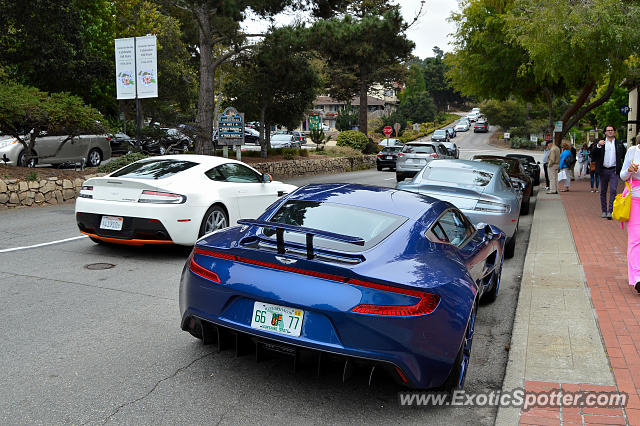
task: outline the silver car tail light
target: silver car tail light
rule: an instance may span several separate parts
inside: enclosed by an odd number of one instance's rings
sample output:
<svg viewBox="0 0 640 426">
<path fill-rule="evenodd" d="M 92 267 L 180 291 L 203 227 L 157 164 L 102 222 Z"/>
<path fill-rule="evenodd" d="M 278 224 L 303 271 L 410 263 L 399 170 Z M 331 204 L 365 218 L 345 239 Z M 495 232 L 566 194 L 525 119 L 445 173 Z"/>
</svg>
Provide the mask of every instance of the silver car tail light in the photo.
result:
<svg viewBox="0 0 640 426">
<path fill-rule="evenodd" d="M 144 190 L 137 201 L 140 203 L 148 203 L 171 204 L 180 204 L 186 202 L 186 196 L 174 193 Z"/>
<path fill-rule="evenodd" d="M 474 210 L 479 211 L 493 212 L 500 213 L 510 213 L 510 206 L 502 203 L 479 200 L 475 206 Z"/>
</svg>

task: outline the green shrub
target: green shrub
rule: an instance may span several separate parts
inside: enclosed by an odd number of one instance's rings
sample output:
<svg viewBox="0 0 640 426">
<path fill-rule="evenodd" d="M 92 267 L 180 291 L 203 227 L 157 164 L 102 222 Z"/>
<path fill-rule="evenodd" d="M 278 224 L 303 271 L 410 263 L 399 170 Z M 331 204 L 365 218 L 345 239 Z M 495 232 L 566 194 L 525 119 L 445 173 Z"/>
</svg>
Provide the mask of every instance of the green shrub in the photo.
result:
<svg viewBox="0 0 640 426">
<path fill-rule="evenodd" d="M 350 147 L 344 146 L 336 146 L 332 147 L 326 147 L 325 150 L 316 153 L 320 155 L 325 155 L 329 157 L 344 157 L 357 156 L 361 155 L 361 152 Z"/>
<path fill-rule="evenodd" d="M 129 164 L 142 159 L 149 157 L 150 156 L 145 154 L 134 152 L 113 159 L 109 162 L 102 165 L 98 167 L 98 172 L 103 173 L 110 173 L 119 169 Z"/>
<path fill-rule="evenodd" d="M 38 181 L 38 176 L 37 172 L 34 171 L 30 173 L 26 178 L 27 181 Z"/>
<path fill-rule="evenodd" d="M 348 130 L 339 133 L 337 140 L 336 145 L 350 147 L 359 151 L 363 151 L 366 147 L 368 143 L 368 139 L 366 135 L 359 131 L 352 130 Z"/>
</svg>

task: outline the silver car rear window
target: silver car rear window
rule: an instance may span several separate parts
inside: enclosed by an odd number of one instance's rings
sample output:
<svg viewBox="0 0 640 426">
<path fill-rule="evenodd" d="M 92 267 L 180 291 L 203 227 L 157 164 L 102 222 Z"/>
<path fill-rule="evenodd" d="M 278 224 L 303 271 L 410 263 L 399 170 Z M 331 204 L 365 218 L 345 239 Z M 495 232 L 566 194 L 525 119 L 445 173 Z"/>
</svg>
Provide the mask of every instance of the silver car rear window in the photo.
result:
<svg viewBox="0 0 640 426">
<path fill-rule="evenodd" d="M 354 252 L 366 250 L 380 242 L 406 221 L 406 217 L 370 209 L 327 202 L 288 200 L 274 215 L 269 221 L 322 230 L 345 235 L 362 238 L 365 242 L 364 246 L 358 246 L 346 243 L 325 239 L 318 237 L 314 238 L 314 245 L 321 247 L 349 252 Z M 295 233 L 285 232 L 285 240 L 306 244 L 305 235 Z M 270 232 L 265 232 L 266 236 Z"/>
<path fill-rule="evenodd" d="M 432 145 L 405 145 L 402 151 L 404 153 L 430 154 L 435 152 L 434 146 Z"/>
<path fill-rule="evenodd" d="M 422 175 L 422 180 L 436 181 L 477 186 L 484 186 L 488 185 L 494 175 L 489 172 L 477 170 L 456 168 L 436 167 L 426 167 Z"/>
<path fill-rule="evenodd" d="M 111 174 L 110 177 L 119 177 L 143 179 L 160 179 L 169 177 L 198 165 L 198 163 L 187 161 L 183 161 L 167 159 L 158 159 L 160 160 L 143 161 L 133 163 Z"/>
</svg>

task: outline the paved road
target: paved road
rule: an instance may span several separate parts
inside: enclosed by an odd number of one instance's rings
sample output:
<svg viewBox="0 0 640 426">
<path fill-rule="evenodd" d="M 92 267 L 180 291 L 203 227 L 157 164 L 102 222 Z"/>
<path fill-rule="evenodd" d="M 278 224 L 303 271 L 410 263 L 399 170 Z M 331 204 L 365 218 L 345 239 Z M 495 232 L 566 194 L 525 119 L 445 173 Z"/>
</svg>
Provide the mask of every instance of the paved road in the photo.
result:
<svg viewBox="0 0 640 426">
<path fill-rule="evenodd" d="M 496 408 L 436 408 L 404 409 L 397 405 L 397 392 L 404 389 L 381 379 L 370 389 L 361 373 L 345 384 L 341 384 L 338 371 L 331 371 L 317 379 L 309 370 L 293 374 L 285 361 L 274 360 L 256 364 L 251 357 L 235 358 L 230 351 L 218 354 L 179 329 L 178 288 L 180 272 L 189 251 L 184 249 L 108 247 L 96 245 L 85 237 L 33 248 L 20 248 L 77 237 L 72 204 L 45 208 L 0 211 L 0 313 L 1 368 L 0 373 L 0 424 L 43 423 L 224 424 L 287 423 L 380 423 L 493 424 Z M 515 306 L 532 216 L 521 218 L 516 257 L 505 262 L 500 296 L 494 304 L 481 306 L 466 390 L 475 392 L 501 389 Z M 293 183 L 350 181 L 394 187 L 394 173 L 369 171 L 289 180 Z M 482 143 L 487 136 L 470 133 L 456 139 L 464 156 L 475 150 L 496 151 Z"/>
</svg>

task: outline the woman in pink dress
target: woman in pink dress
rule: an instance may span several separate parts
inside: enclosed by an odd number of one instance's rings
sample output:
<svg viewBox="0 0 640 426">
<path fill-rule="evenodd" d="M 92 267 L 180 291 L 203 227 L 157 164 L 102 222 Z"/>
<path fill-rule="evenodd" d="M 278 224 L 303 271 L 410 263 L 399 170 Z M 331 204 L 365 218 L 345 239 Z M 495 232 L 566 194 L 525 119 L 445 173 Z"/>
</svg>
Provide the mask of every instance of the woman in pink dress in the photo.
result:
<svg viewBox="0 0 640 426">
<path fill-rule="evenodd" d="M 632 146 L 626 153 L 620 175 L 621 179 L 628 182 L 632 188 L 630 217 L 627 223 L 628 243 L 627 253 L 629 285 L 635 288 L 635 290 L 640 294 L 640 175 L 639 171 L 640 159 L 640 154 L 638 146 Z M 629 194 L 625 184 L 623 195 Z"/>
</svg>

